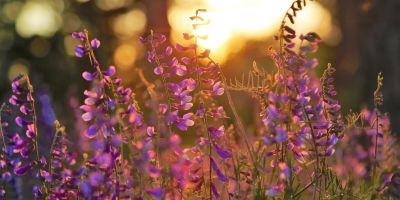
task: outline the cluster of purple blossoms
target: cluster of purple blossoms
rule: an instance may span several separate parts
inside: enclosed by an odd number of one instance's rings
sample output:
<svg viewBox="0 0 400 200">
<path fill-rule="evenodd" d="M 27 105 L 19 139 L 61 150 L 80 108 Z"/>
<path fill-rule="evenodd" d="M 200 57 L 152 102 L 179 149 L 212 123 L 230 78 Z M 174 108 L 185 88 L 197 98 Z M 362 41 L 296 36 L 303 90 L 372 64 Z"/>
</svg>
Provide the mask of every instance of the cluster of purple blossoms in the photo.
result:
<svg viewBox="0 0 400 200">
<path fill-rule="evenodd" d="M 132 90 L 123 86 L 114 66 L 103 69 L 95 56 L 95 50 L 101 46 L 99 39 L 89 39 L 88 32 L 74 32 L 71 36 L 81 42 L 75 48 L 75 56 L 79 58 L 88 57 L 92 68 L 82 73 L 82 77 L 92 85 L 83 92 L 85 99 L 80 108 L 79 119 L 88 125 L 79 133 L 87 139 L 90 148 L 81 155 L 69 149 L 65 128 L 57 121 L 46 97 L 42 99 L 42 112 L 52 113 L 44 122 L 55 130 L 52 143 L 47 154 L 39 155 L 38 142 L 38 131 L 33 90 L 28 77 L 23 75 L 19 76 L 12 81 L 12 95 L 9 101 L 11 106 L 3 104 L 0 109 L 0 136 L 2 140 L 0 155 L 0 198 L 11 198 L 14 193 L 22 199 L 19 181 L 29 175 L 36 177 L 31 189 L 35 199 L 155 199 L 238 199 L 297 198 L 310 197 L 323 199 L 346 195 L 346 188 L 357 188 L 358 179 L 366 180 L 374 187 L 380 182 L 372 196 L 383 195 L 398 198 L 400 155 L 396 150 L 397 140 L 389 134 L 389 119 L 377 109 L 384 103 L 381 89 L 383 77 L 378 75 L 378 87 L 374 94 L 375 111 L 364 110 L 358 115 L 348 115 L 346 123 L 342 118 L 340 105 L 337 99 L 333 76 L 335 69 L 329 65 L 319 80 L 311 71 L 319 64 L 317 60 L 309 57 L 310 53 L 316 52 L 321 38 L 313 32 L 297 37 L 295 31 L 283 21 L 280 31 L 280 48 L 277 52 L 272 49 L 268 52 L 278 70 L 270 75 L 255 66 L 249 77 L 252 86 L 239 85 L 259 102 L 260 118 L 251 126 L 244 128 L 230 95 L 231 87 L 227 84 L 220 65 L 212 60 L 209 50 L 198 47 L 198 40 L 207 39 L 205 35 L 182 34 L 189 44 L 169 46 L 165 35 L 151 32 L 149 36 L 140 38 L 141 42 L 150 46 L 147 56 L 148 61 L 155 66 L 151 70 L 161 82 L 163 91 L 145 79 L 144 74 L 138 74 L 148 90 L 142 96 L 151 98 L 150 112 L 142 112 Z M 306 0 L 295 0 L 284 18 L 293 24 L 296 13 L 306 6 Z M 194 30 L 209 23 L 200 15 L 205 9 L 199 9 L 191 18 Z M 220 100 L 226 97 L 236 124 L 232 124 Z M 187 137 L 196 141 L 190 144 L 186 142 Z M 3 112 L 10 119 L 2 121 Z M 329 160 L 335 155 L 336 161 Z M 298 38 L 300 45 L 295 45 Z M 254 87 L 254 76 L 257 80 Z M 42 126 L 38 126 L 42 134 Z"/>
<path fill-rule="evenodd" d="M 31 86 L 26 76 L 22 75 L 18 75 L 12 82 L 12 88 L 13 94 L 9 100 L 10 104 L 19 108 L 21 115 L 15 116 L 15 124 L 26 134 L 22 135 L 17 133 L 11 136 L 11 140 L 12 142 L 10 146 L 12 149 L 13 153 L 19 153 L 22 158 L 28 158 L 32 152 L 36 150 L 35 141 L 36 143 L 36 125 L 32 117 L 33 111 L 34 100 L 32 96 Z M 25 170 L 18 170 L 21 169 L 27 169 L 31 167 L 25 167 L 21 165 L 23 163 L 19 163 L 15 170 L 14 170 L 16 174 L 23 174 Z M 33 164 L 31 163 L 25 166 L 32 166 Z"/>
<path fill-rule="evenodd" d="M 396 140 L 393 136 L 389 134 L 390 126 L 389 119 L 387 115 L 378 114 L 374 111 L 363 109 L 354 123 L 345 130 L 343 139 L 342 139 L 334 168 L 339 177 L 349 177 L 351 173 L 354 180 L 361 179 L 370 179 L 372 176 L 374 166 L 384 166 L 389 168 L 393 167 L 394 168 L 398 167 L 400 163 L 396 163 L 397 161 L 391 157 L 396 155 L 397 153 L 391 151 L 391 145 L 395 144 Z M 344 183 L 345 183 L 352 180 L 345 180 Z M 376 140 L 376 136 L 378 136 L 379 140 Z M 362 123 L 362 126 L 357 125 Z"/>
<path fill-rule="evenodd" d="M 2 134 L 4 158 L 2 168 L 4 169 L 4 173 L 2 173 L 2 177 L 3 181 L 10 183 L 15 180 L 14 175 L 21 176 L 28 174 L 35 174 L 37 178 L 42 176 L 37 171 L 46 165 L 46 161 L 45 157 L 40 157 L 37 142 L 38 131 L 37 130 L 37 122 L 35 110 L 35 101 L 33 97 L 33 88 L 28 77 L 25 75 L 18 75 L 12 82 L 11 86 L 13 94 L 9 100 L 10 105 L 11 104 L 10 111 L 15 107 L 16 115 L 11 116 L 11 111 L 8 116 L 15 117 L 14 123 L 16 128 L 12 130 L 12 126 Z M 36 196 L 40 196 L 39 186 L 34 186 L 33 192 Z"/>
<path fill-rule="evenodd" d="M 264 143 L 267 147 L 276 146 L 273 150 L 268 151 L 265 156 L 269 157 L 274 156 L 272 167 L 274 172 L 274 168 L 278 168 L 280 172 L 279 178 L 276 185 L 269 186 L 266 192 L 266 196 L 275 196 L 282 192 L 289 181 L 290 173 L 298 173 L 304 164 L 310 162 L 315 162 L 314 167 L 314 179 L 321 173 L 322 173 L 326 157 L 332 156 L 335 151 L 334 147 L 339 138 L 338 134 L 342 131 L 343 124 L 341 120 L 340 106 L 335 98 L 336 94 L 334 90 L 332 74 L 335 70 L 329 66 L 325 73 L 322 87 L 321 89 L 317 81 L 309 71 L 318 65 L 317 59 L 307 59 L 307 54 L 315 52 L 321 39 L 314 33 L 310 33 L 300 36 L 301 45 L 298 52 L 294 52 L 295 44 L 293 40 L 296 38 L 295 31 L 288 26 L 283 25 L 282 32 L 280 39 L 285 42 L 281 44 L 282 48 L 278 52 L 270 49 L 269 55 L 273 60 L 278 69 L 273 79 L 275 84 L 269 91 L 267 97 L 262 97 L 266 103 L 261 113 L 262 120 L 265 126 L 265 133 L 263 139 Z M 291 152 L 297 164 L 286 160 L 289 152 Z"/>
<path fill-rule="evenodd" d="M 149 44 L 151 48 L 148 52 L 148 61 L 156 65 L 153 73 L 161 77 L 165 91 L 164 95 L 168 103 L 166 104 L 160 104 L 159 110 L 161 115 L 164 115 L 164 120 L 168 126 L 174 125 L 182 131 L 186 131 L 189 127 L 194 125 L 194 121 L 192 119 L 193 113 L 187 111 L 193 106 L 191 93 L 195 90 L 197 84 L 195 80 L 191 78 L 184 78 L 188 73 L 188 68 L 175 57 L 173 57 L 173 48 L 170 46 L 165 47 L 165 51 L 156 52 L 165 45 L 166 39 L 165 35 L 153 32 L 145 38 L 141 38 L 141 42 L 144 44 Z M 182 79 L 177 83 L 171 81 L 174 78 Z M 178 112 L 180 111 L 185 113 Z"/>
<path fill-rule="evenodd" d="M 114 66 L 110 66 L 107 70 L 101 70 L 100 65 L 95 56 L 94 50 L 100 46 L 100 41 L 96 39 L 89 41 L 87 33 L 81 32 L 71 34 L 75 38 L 81 40 L 82 44 L 78 45 L 75 50 L 77 58 L 88 54 L 95 72 L 83 72 L 82 76 L 84 79 L 93 83 L 92 89 L 84 92 L 86 98 L 84 102 L 85 104 L 80 107 L 84 112 L 82 116 L 83 120 L 90 124 L 84 134 L 89 138 L 93 138 L 93 155 L 87 159 L 85 166 L 81 169 L 83 178 L 78 184 L 82 195 L 87 198 L 109 198 L 114 199 L 130 197 L 129 193 L 135 194 L 135 191 L 129 190 L 129 186 L 133 184 L 132 175 L 126 170 L 130 168 L 119 168 L 134 163 L 137 167 L 143 165 L 153 159 L 149 155 L 152 150 L 151 137 L 144 137 L 142 141 L 138 141 L 137 148 L 131 148 L 140 154 L 142 159 L 123 157 L 122 152 L 122 147 L 126 145 L 125 140 L 136 137 L 142 138 L 134 133 L 143 129 L 143 118 L 133 97 L 134 96 L 131 89 L 123 87 L 119 78 L 115 77 L 116 70 Z M 122 174 L 128 175 L 121 178 Z M 142 148 L 146 146 L 151 148 Z"/>
<path fill-rule="evenodd" d="M 188 131 L 188 127 L 193 126 L 200 127 L 198 134 L 201 135 L 196 146 L 183 150 L 193 158 L 188 166 L 190 171 L 189 182 L 196 185 L 196 191 L 200 192 L 204 188 L 217 199 L 220 195 L 216 185 L 213 180 L 212 171 L 221 182 L 227 182 L 228 178 L 222 171 L 220 164 L 232 157 L 231 152 L 224 147 L 227 143 L 223 144 L 220 142 L 224 141 L 224 127 L 219 120 L 226 118 L 225 112 L 222 106 L 217 106 L 212 96 L 221 96 L 224 92 L 224 86 L 222 82 L 220 66 L 209 58 L 209 49 L 198 54 L 199 48 L 197 44 L 197 39 L 202 37 L 189 34 L 183 34 L 186 40 L 196 39 L 195 43 L 184 46 L 179 44 L 175 45 L 175 49 L 185 55 L 179 59 L 173 55 L 173 48 L 169 46 L 163 47 L 167 39 L 164 35 L 156 33 L 152 33 L 148 36 L 141 39 L 142 43 L 149 44 L 151 48 L 147 53 L 149 62 L 156 65 L 153 72 L 162 79 L 165 90 L 165 97 L 168 104 L 160 104 L 159 109 L 161 115 L 164 115 L 165 123 L 169 126 L 174 125 L 181 131 Z M 208 171 L 198 170 L 204 167 L 204 161 L 208 161 Z M 212 150 L 218 155 L 218 159 L 212 155 Z M 195 114 L 189 111 L 194 108 L 197 109 Z M 191 94 L 196 92 L 196 97 Z M 209 62 L 205 66 L 203 62 Z M 176 79 L 181 80 L 175 83 Z M 198 17 L 195 19 L 202 19 Z"/>
</svg>

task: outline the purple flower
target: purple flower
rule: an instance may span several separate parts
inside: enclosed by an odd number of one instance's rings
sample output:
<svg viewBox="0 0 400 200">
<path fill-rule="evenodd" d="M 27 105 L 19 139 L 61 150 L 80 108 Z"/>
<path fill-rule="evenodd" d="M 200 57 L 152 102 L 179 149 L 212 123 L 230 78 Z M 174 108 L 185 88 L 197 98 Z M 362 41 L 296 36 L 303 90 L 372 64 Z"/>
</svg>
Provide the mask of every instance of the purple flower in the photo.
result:
<svg viewBox="0 0 400 200">
<path fill-rule="evenodd" d="M 218 192 L 217 188 L 215 187 L 214 183 L 211 182 L 211 187 L 212 193 L 216 199 L 219 199 L 220 195 Z"/>
<path fill-rule="evenodd" d="M 200 104 L 196 112 L 197 113 L 195 114 L 201 118 L 203 118 L 205 115 L 205 111 L 206 113 L 204 103 L 200 103 Z"/>
<path fill-rule="evenodd" d="M 171 46 L 167 46 L 165 50 L 165 55 L 170 56 L 172 55 L 173 49 Z"/>
<path fill-rule="evenodd" d="M 183 131 L 187 131 L 188 127 L 189 127 L 194 125 L 194 121 L 190 119 L 193 115 L 193 113 L 187 113 L 183 115 L 182 118 L 177 118 L 175 125 L 181 130 Z"/>
<path fill-rule="evenodd" d="M 112 66 L 111 64 L 107 70 L 103 71 L 102 72 L 104 76 L 106 76 L 110 77 L 115 75 L 116 71 L 116 70 L 115 66 Z"/>
<path fill-rule="evenodd" d="M 172 66 L 176 74 L 176 75 L 181 76 L 182 76 L 186 75 L 187 71 L 187 70 L 186 66 L 178 63 L 178 64 Z"/>
<path fill-rule="evenodd" d="M 198 143 L 201 147 L 202 146 L 209 144 L 210 142 L 207 138 L 201 137 L 200 136 Z"/>
<path fill-rule="evenodd" d="M 160 176 L 160 172 L 161 170 L 157 167 L 152 165 L 148 165 L 147 167 L 147 171 L 146 169 L 148 175 L 153 178 L 158 178 Z"/>
<path fill-rule="evenodd" d="M 287 180 L 290 176 L 291 172 L 290 174 L 291 171 L 287 164 L 283 162 L 282 162 L 278 164 L 278 166 L 280 170 L 280 174 L 279 178 L 282 180 Z"/>
<path fill-rule="evenodd" d="M 219 96 L 223 94 L 224 92 L 224 87 L 223 89 L 221 81 L 219 81 L 215 83 L 212 88 L 211 94 L 214 95 Z"/>
<path fill-rule="evenodd" d="M 158 107 L 158 112 L 161 114 L 165 114 L 168 109 L 168 105 L 164 104 L 159 104 Z"/>
<path fill-rule="evenodd" d="M 96 162 L 99 168 L 104 169 L 110 168 L 113 164 L 113 158 L 111 154 L 112 153 L 103 153 L 99 155 L 96 158 Z"/>
<path fill-rule="evenodd" d="M 11 181 L 12 177 L 11 173 L 9 172 L 3 172 L 2 176 L 1 174 L 1 179 L 6 182 L 7 182 Z"/>
<path fill-rule="evenodd" d="M 157 199 L 161 199 L 163 196 L 163 192 L 162 188 L 158 187 L 151 189 L 146 191 L 147 193 Z"/>
<path fill-rule="evenodd" d="M 86 51 L 83 45 L 77 45 L 75 48 L 75 56 L 81 58 L 86 54 Z"/>
<path fill-rule="evenodd" d="M 14 168 L 14 173 L 17 175 L 22 175 L 24 174 L 32 168 L 34 164 L 33 162 L 29 162 L 28 164 L 22 165 L 22 164 L 15 167 Z"/>
<path fill-rule="evenodd" d="M 156 67 L 155 67 L 153 71 L 154 71 L 154 74 L 159 75 L 163 74 L 164 70 L 162 66 L 158 66 Z"/>
<path fill-rule="evenodd" d="M 41 197 L 43 195 L 41 190 L 40 189 L 37 185 L 35 185 L 32 190 L 33 193 L 36 199 L 40 199 L 38 198 Z"/>
<path fill-rule="evenodd" d="M 278 127 L 276 127 L 275 130 L 276 131 L 275 140 L 276 142 L 280 143 L 287 140 L 288 136 L 288 134 L 286 130 L 282 128 Z"/>
<path fill-rule="evenodd" d="M 213 146 L 215 150 L 216 153 L 223 159 L 231 158 L 232 156 L 231 152 L 227 151 L 229 150 L 224 149 L 216 144 L 215 142 L 213 145 Z"/>
<path fill-rule="evenodd" d="M 88 182 L 84 181 L 80 183 L 79 187 L 84 196 L 84 197 L 89 198 L 91 198 L 92 194 L 91 195 L 92 191 L 92 188 L 90 184 Z"/>
<path fill-rule="evenodd" d="M 96 49 L 100 47 L 100 42 L 97 38 L 93 38 L 95 39 L 92 39 L 90 43 L 92 48 Z"/>
<path fill-rule="evenodd" d="M 92 125 L 90 126 L 86 129 L 84 133 L 86 137 L 91 138 L 93 138 L 97 135 L 98 129 L 97 125 Z"/>
<path fill-rule="evenodd" d="M 169 112 L 165 118 L 165 122 L 169 125 L 170 125 L 177 121 L 178 117 L 178 110 L 174 110 L 176 111 Z"/>
<path fill-rule="evenodd" d="M 212 168 L 215 172 L 216 173 L 219 180 L 223 182 L 229 181 L 228 180 L 228 179 L 220 170 L 215 162 L 213 158 L 210 157 L 210 162 L 212 163 L 210 163 Z"/>
<path fill-rule="evenodd" d="M 81 32 L 74 32 L 71 34 L 74 39 L 79 39 L 83 41 L 87 38 L 86 37 L 85 33 Z"/>
<path fill-rule="evenodd" d="M 267 196 L 273 197 L 276 196 L 280 193 L 281 193 L 284 187 L 283 185 L 279 185 L 277 186 L 268 186 L 266 191 L 265 194 Z"/>
<path fill-rule="evenodd" d="M 147 135 L 150 137 L 152 137 L 156 135 L 155 131 L 153 126 L 148 126 L 147 129 Z"/>
<path fill-rule="evenodd" d="M 215 138 L 224 136 L 225 127 L 222 124 L 219 128 L 211 127 L 208 128 L 208 130 L 210 133 L 211 137 Z"/>
<path fill-rule="evenodd" d="M 88 179 L 91 186 L 96 187 L 102 184 L 102 183 L 104 179 L 104 177 L 102 173 L 98 172 L 92 172 L 91 174 L 90 172 Z"/>
</svg>

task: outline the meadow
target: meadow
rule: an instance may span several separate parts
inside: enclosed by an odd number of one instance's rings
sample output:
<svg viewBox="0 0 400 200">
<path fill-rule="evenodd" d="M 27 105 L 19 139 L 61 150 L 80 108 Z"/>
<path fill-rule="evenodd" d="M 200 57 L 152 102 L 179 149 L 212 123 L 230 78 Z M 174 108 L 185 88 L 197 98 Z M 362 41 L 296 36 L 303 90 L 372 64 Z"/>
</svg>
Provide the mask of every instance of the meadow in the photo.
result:
<svg viewBox="0 0 400 200">
<path fill-rule="evenodd" d="M 163 33 L 152 31 L 139 38 L 146 52 L 149 69 L 156 79 L 149 78 L 143 71 L 138 70 L 141 87 L 126 87 L 118 76 L 116 66 L 104 66 L 96 56 L 96 51 L 103 46 L 100 40 L 90 34 L 90 30 L 81 30 L 70 34 L 78 43 L 75 47 L 75 59 L 84 59 L 91 70 L 82 73 L 82 78 L 91 86 L 82 91 L 84 97 L 77 112 L 80 116 L 79 123 L 86 127 L 78 134 L 85 138 L 86 150 L 71 148 L 71 144 L 81 144 L 77 138 L 71 138 L 68 132 L 71 128 L 64 126 L 62 120 L 54 120 L 46 114 L 54 112 L 51 104 L 39 95 L 27 74 L 22 74 L 14 78 L 10 87 L 11 94 L 7 102 L 1 102 L 0 129 L 0 166 L 1 176 L 0 199 L 233 199 L 400 199 L 400 156 L 398 138 L 391 132 L 389 115 L 381 110 L 384 103 L 382 92 L 384 73 L 376 74 L 376 90 L 370 95 L 375 106 L 357 111 L 343 111 L 337 96 L 340 92 L 335 89 L 335 63 L 321 63 L 313 57 L 318 50 L 321 39 L 316 32 L 300 33 L 292 25 L 302 23 L 295 18 L 313 1 L 305 0 L 295 0 L 286 12 L 275 38 L 276 47 L 266 47 L 265 58 L 273 62 L 273 70 L 267 70 L 255 62 L 241 78 L 229 79 L 225 76 L 221 65 L 213 59 L 209 49 L 205 49 L 198 45 L 200 40 L 207 40 L 207 35 L 201 34 L 196 30 L 208 24 L 203 16 L 208 10 L 198 9 L 189 17 L 192 22 L 193 31 L 181 35 L 187 42 L 183 44 L 171 44 Z M 239 107 L 233 99 L 232 92 L 247 96 L 256 104 Z M 250 124 L 245 122 L 238 110 L 247 109 L 253 111 L 255 106 L 257 119 Z M 322 76 L 318 76 L 314 69 L 323 70 Z"/>
</svg>

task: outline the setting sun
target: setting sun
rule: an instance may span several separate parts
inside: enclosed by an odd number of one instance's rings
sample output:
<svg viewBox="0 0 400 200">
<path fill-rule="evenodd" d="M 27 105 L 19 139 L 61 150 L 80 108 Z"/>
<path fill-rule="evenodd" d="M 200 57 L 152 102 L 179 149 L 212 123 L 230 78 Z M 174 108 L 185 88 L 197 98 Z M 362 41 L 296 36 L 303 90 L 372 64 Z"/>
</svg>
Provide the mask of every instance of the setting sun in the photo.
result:
<svg viewBox="0 0 400 200">
<path fill-rule="evenodd" d="M 188 18 L 194 14 L 193 8 L 203 8 L 207 9 L 207 13 L 200 13 L 204 19 L 209 20 L 209 24 L 201 27 L 201 33 L 209 35 L 207 39 L 198 41 L 199 45 L 204 48 L 210 49 L 214 58 L 220 62 L 224 62 L 230 54 L 239 51 L 247 40 L 263 40 L 276 34 L 285 12 L 292 2 L 291 0 L 283 0 L 279 1 L 269 0 L 223 0 L 217 1 L 207 0 L 200 4 L 195 1 L 188 1 L 176 0 L 174 4 L 170 7 L 168 15 L 169 22 L 172 28 L 172 41 L 181 43 L 184 42 L 181 33 L 184 32 L 193 32 L 191 24 L 193 22 Z M 299 15 L 297 19 L 301 24 L 297 29 L 299 33 L 305 33 L 311 31 L 318 32 L 320 36 L 324 38 L 325 41 L 333 43 L 338 40 L 339 35 L 337 29 L 332 25 L 331 14 L 317 2 L 312 4 L 302 12 Z"/>
</svg>

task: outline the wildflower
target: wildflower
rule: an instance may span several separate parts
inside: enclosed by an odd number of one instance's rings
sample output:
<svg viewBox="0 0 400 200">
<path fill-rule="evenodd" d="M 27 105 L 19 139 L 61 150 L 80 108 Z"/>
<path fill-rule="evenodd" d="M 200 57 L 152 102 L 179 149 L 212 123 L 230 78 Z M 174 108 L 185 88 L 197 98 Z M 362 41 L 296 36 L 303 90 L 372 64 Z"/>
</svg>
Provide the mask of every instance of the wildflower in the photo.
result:
<svg viewBox="0 0 400 200">
<path fill-rule="evenodd" d="M 281 183 L 280 185 L 274 186 L 268 186 L 266 191 L 265 194 L 267 196 L 274 197 L 276 196 L 283 191 L 284 186 Z"/>
<path fill-rule="evenodd" d="M 177 118 L 175 122 L 176 127 L 183 131 L 186 131 L 188 128 L 189 127 L 194 125 L 194 121 L 190 119 L 193 115 L 193 113 L 187 113 L 182 116 L 182 118 Z"/>
</svg>

